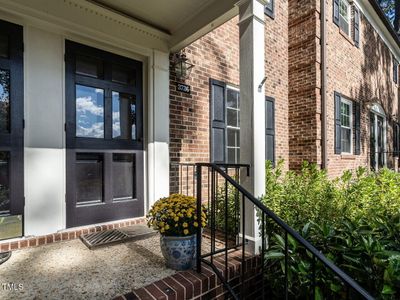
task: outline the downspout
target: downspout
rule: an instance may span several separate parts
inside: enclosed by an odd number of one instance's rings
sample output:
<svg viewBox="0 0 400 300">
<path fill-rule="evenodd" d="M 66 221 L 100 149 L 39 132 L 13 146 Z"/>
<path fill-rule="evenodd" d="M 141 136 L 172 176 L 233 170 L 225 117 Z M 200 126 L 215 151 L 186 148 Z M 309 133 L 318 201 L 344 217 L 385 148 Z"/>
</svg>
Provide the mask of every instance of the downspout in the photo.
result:
<svg viewBox="0 0 400 300">
<path fill-rule="evenodd" d="M 321 97 L 321 111 L 322 115 L 321 122 L 321 166 L 322 170 L 327 168 L 327 114 L 326 91 L 327 74 L 326 65 L 326 4 L 326 0 L 320 0 L 320 34 L 321 56 L 321 62 L 320 66 L 321 70 L 321 87 L 320 91 Z"/>
</svg>

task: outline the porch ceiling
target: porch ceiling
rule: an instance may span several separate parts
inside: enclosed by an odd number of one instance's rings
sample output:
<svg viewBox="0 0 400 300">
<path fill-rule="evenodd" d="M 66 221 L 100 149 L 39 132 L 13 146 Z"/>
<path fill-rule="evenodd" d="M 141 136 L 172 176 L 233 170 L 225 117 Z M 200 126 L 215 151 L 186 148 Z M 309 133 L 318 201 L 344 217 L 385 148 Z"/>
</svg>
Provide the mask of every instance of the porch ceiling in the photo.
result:
<svg viewBox="0 0 400 300">
<path fill-rule="evenodd" d="M 121 44 L 128 44 L 130 49 L 137 47 L 160 50 L 166 52 L 174 52 L 181 49 L 238 14 L 237 0 L 114 0 L 0 0 L 0 18 L 17 15 L 29 19 L 29 23 L 33 24 L 43 22 L 56 26 L 63 32 L 70 32 L 91 37 L 95 35 L 105 41 L 117 41 Z"/>
<path fill-rule="evenodd" d="M 175 51 L 185 46 L 214 28 L 225 22 L 237 14 L 238 10 L 235 6 L 236 0 L 166 0 L 132 0 L 128 1 L 124 0 L 86 0 L 104 8 L 126 16 L 134 20 L 145 24 L 170 35 L 169 44 L 171 50 Z"/>
</svg>

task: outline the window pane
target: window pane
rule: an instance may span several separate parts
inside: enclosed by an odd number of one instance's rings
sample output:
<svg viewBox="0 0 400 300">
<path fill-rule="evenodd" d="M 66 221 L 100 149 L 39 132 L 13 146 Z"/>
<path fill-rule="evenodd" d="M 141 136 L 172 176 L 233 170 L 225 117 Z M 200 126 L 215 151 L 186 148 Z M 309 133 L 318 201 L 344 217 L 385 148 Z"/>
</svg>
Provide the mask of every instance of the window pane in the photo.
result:
<svg viewBox="0 0 400 300">
<path fill-rule="evenodd" d="M 9 154 L 6 152 L 0 152 L 0 213 L 9 211 L 10 207 L 9 190 Z"/>
<path fill-rule="evenodd" d="M 0 34 L 0 57 L 7 58 L 9 57 L 9 39 L 8 35 Z"/>
<path fill-rule="evenodd" d="M 76 74 L 98 78 L 102 77 L 103 70 L 102 63 L 100 60 L 94 58 L 83 56 L 77 56 L 76 59 Z"/>
<path fill-rule="evenodd" d="M 351 141 L 352 143 L 351 136 L 351 130 L 347 128 L 342 128 L 341 130 L 342 144 L 341 142 L 342 151 L 346 153 L 350 153 L 351 151 Z"/>
<path fill-rule="evenodd" d="M 112 120 L 113 124 L 113 138 L 120 139 L 129 139 L 136 140 L 136 103 L 135 96 L 123 93 L 113 92 L 112 93 L 112 108 L 113 116 Z"/>
<path fill-rule="evenodd" d="M 239 92 L 235 90 L 229 89 L 227 89 L 227 107 L 232 108 L 239 108 Z"/>
<path fill-rule="evenodd" d="M 112 68 L 112 81 L 119 83 L 133 85 L 135 85 L 135 74 L 133 71 L 118 65 L 113 65 Z"/>
<path fill-rule="evenodd" d="M 9 132 L 10 130 L 10 97 L 9 93 L 10 89 L 10 73 L 8 70 L 4 70 L 0 69 L 0 132 Z"/>
<path fill-rule="evenodd" d="M 128 199 L 132 199 L 136 197 L 135 192 L 135 159 L 133 154 L 113 154 L 113 196 L 114 200 L 119 199 L 117 200 Z"/>
<path fill-rule="evenodd" d="M 273 11 L 273 1 L 275 0 L 267 0 L 266 3 L 265 7 L 270 11 Z"/>
<path fill-rule="evenodd" d="M 349 4 L 344 0 L 340 0 L 340 15 L 348 22 L 349 18 L 348 20 L 348 10 Z"/>
<path fill-rule="evenodd" d="M 76 172 L 77 202 L 101 202 L 103 198 L 103 154 L 87 153 L 78 153 L 76 160 Z"/>
<path fill-rule="evenodd" d="M 232 163 L 232 164 L 236 163 L 236 148 L 229 148 L 227 149 L 228 155 L 228 163 Z"/>
<path fill-rule="evenodd" d="M 228 128 L 227 131 L 228 142 L 227 145 L 229 147 L 239 147 L 240 143 L 240 131 L 236 129 L 234 129 Z"/>
<path fill-rule="evenodd" d="M 239 111 L 231 109 L 227 109 L 227 124 L 228 126 L 239 127 L 239 123 L 238 112 Z"/>
<path fill-rule="evenodd" d="M 79 137 L 100 138 L 104 138 L 104 90 L 96 88 L 79 85 L 76 85 L 76 136 Z"/>
</svg>

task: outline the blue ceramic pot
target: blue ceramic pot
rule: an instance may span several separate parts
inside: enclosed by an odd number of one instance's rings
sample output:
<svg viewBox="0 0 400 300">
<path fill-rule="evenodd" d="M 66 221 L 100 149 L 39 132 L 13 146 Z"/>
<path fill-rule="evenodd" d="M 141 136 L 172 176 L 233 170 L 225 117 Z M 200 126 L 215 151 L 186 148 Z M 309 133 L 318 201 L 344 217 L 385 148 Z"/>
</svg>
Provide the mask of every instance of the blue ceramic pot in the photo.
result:
<svg viewBox="0 0 400 300">
<path fill-rule="evenodd" d="M 188 236 L 183 237 L 169 236 L 165 236 L 161 235 L 160 240 L 161 250 L 164 257 L 166 261 L 166 266 L 172 269 L 181 271 L 182 270 L 187 270 L 193 267 L 193 264 L 196 252 L 196 234 Z"/>
</svg>

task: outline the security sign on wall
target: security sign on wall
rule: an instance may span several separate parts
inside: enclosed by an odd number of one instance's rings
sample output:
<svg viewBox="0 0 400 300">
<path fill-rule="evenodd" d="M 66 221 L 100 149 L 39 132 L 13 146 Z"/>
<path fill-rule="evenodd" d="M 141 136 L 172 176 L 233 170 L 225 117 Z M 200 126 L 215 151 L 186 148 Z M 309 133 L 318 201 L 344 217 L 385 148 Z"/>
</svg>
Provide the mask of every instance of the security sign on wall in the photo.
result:
<svg viewBox="0 0 400 300">
<path fill-rule="evenodd" d="M 180 92 L 188 94 L 191 94 L 191 86 L 189 85 L 184 84 L 180 83 L 177 83 L 176 86 L 177 91 Z"/>
</svg>

